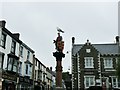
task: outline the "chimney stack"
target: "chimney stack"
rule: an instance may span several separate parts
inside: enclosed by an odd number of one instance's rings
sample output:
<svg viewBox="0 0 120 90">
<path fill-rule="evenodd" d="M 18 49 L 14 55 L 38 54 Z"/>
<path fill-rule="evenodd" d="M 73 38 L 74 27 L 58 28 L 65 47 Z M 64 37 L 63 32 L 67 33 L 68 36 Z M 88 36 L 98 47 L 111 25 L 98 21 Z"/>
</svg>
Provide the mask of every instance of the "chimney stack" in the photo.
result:
<svg viewBox="0 0 120 90">
<path fill-rule="evenodd" d="M 13 33 L 14 36 L 19 39 L 20 34 L 18 33 Z"/>
<path fill-rule="evenodd" d="M 52 67 L 50 67 L 50 71 L 52 71 Z"/>
<path fill-rule="evenodd" d="M 5 27 L 6 22 L 7 21 L 4 20 L 0 21 L 0 26 Z"/>
</svg>

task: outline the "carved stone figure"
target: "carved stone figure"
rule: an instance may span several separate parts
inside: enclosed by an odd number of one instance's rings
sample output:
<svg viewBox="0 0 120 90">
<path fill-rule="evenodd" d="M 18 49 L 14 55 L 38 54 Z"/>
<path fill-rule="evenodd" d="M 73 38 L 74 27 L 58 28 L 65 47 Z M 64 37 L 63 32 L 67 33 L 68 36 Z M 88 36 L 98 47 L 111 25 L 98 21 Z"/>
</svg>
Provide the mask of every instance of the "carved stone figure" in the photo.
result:
<svg viewBox="0 0 120 90">
<path fill-rule="evenodd" d="M 54 40 L 55 45 L 55 49 L 58 51 L 62 52 L 64 48 L 64 41 L 62 41 L 62 36 L 60 34 L 60 30 L 58 31 L 58 35 L 56 39 L 57 40 Z M 62 33 L 64 32 L 63 30 Z"/>
</svg>

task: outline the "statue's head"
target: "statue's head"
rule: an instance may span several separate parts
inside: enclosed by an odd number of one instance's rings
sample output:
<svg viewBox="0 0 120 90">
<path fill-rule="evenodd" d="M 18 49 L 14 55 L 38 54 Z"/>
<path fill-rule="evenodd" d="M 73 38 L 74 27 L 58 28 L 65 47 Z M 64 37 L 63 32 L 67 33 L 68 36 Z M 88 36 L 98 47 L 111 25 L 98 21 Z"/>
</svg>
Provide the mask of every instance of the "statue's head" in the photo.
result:
<svg viewBox="0 0 120 90">
<path fill-rule="evenodd" d="M 58 36 L 60 36 L 60 33 L 58 33 Z"/>
</svg>

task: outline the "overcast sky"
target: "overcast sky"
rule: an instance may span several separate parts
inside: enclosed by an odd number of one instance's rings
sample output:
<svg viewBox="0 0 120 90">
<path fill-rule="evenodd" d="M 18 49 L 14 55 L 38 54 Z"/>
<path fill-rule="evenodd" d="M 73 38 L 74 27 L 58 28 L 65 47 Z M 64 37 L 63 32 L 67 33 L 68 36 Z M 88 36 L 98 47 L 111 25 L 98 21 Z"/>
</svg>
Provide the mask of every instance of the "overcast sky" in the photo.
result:
<svg viewBox="0 0 120 90">
<path fill-rule="evenodd" d="M 36 56 L 44 65 L 48 67 L 52 66 L 55 71 L 56 61 L 52 54 L 55 51 L 53 41 L 57 36 L 57 32 L 56 27 L 58 27 L 65 31 L 64 35 L 63 33 L 62 35 L 64 39 L 65 43 L 65 47 L 64 52 L 66 56 L 63 60 L 63 71 L 68 71 L 68 68 L 72 67 L 71 66 L 71 39 L 74 35 L 75 39 L 75 43 L 83 44 L 86 43 L 87 39 L 89 39 L 91 43 L 114 43 L 115 39 L 115 36 L 118 35 L 118 0 L 103 0 L 105 1 L 99 0 L 92 0 L 88 2 L 87 0 L 79 2 L 7 2 L 9 0 L 5 0 L 6 2 L 0 2 L 0 9 L 1 13 L 0 16 L 0 20 L 6 20 L 6 28 L 12 32 L 19 32 L 20 34 L 20 39 L 25 43 L 32 49 L 35 51 Z M 69 51 L 68 55 L 66 52 Z"/>
</svg>

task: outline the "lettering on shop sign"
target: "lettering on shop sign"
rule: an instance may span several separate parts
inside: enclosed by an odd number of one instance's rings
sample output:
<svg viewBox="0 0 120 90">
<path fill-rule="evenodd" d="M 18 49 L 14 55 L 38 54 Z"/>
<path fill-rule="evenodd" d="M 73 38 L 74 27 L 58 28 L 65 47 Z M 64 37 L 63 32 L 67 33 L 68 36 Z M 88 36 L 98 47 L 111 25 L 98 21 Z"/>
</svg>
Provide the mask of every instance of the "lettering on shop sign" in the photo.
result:
<svg viewBox="0 0 120 90">
<path fill-rule="evenodd" d="M 4 74 L 1 76 L 5 79 L 16 81 L 17 81 L 17 80 L 16 76 L 12 76 L 8 74 Z"/>
</svg>

